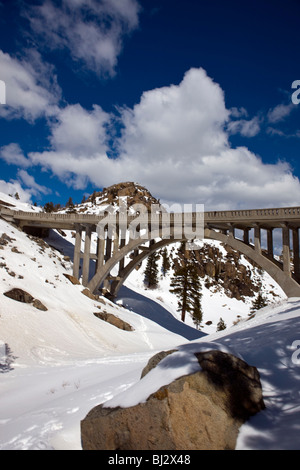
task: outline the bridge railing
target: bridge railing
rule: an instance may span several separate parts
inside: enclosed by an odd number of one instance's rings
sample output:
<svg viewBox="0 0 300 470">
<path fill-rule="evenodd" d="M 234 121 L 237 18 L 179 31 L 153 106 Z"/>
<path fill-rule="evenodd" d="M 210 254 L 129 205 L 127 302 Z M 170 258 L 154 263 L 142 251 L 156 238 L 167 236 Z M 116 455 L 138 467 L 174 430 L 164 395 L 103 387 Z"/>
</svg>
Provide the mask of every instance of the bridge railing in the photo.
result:
<svg viewBox="0 0 300 470">
<path fill-rule="evenodd" d="M 263 209 L 243 210 L 221 211 L 214 211 L 183 213 L 165 213 L 153 214 L 149 213 L 144 217 L 157 217 L 158 219 L 169 216 L 171 222 L 176 222 L 183 218 L 186 220 L 202 217 L 206 220 L 238 220 L 251 218 L 264 219 L 262 218 L 287 219 L 300 218 L 300 207 L 286 207 L 284 208 L 271 208 Z M 12 217 L 19 220 L 26 220 L 63 221 L 65 220 L 77 222 L 95 223 L 105 217 L 103 214 L 99 215 L 95 214 L 61 213 L 29 212 L 18 210 L 12 210 L 4 207 L 0 207 L 0 214 Z M 128 222 L 134 219 L 138 216 L 127 216 Z"/>
</svg>

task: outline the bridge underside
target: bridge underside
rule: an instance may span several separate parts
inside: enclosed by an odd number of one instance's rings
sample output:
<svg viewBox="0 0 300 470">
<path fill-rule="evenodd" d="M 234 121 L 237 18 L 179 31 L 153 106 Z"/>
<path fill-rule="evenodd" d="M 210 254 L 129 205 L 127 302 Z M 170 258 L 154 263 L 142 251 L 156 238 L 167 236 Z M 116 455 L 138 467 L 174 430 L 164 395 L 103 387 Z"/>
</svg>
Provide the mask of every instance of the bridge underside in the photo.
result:
<svg viewBox="0 0 300 470">
<path fill-rule="evenodd" d="M 88 227 L 85 231 L 81 227 L 76 230 L 76 239 L 74 255 L 74 276 L 78 278 L 82 275 L 82 283 L 95 293 L 100 291 L 106 295 L 114 298 L 125 281 L 133 270 L 150 254 L 166 246 L 179 241 L 188 242 L 186 238 L 171 238 L 164 239 L 152 237 L 150 232 L 148 241 L 144 239 L 131 240 L 125 243 L 125 239 L 120 241 L 118 235 L 97 240 L 97 249 L 95 253 L 90 253 L 92 228 Z M 236 228 L 231 226 L 229 229 L 206 227 L 204 231 L 204 238 L 216 240 L 225 244 L 245 255 L 269 274 L 278 284 L 288 297 L 300 297 L 299 228 L 285 226 L 280 228 L 282 241 L 282 252 L 280 256 L 274 256 L 273 228 L 263 229 L 257 225 L 253 228 L 254 240 L 250 240 L 249 235 L 251 228 Z M 95 259 L 95 273 L 90 272 L 90 259 Z M 262 233 L 265 229 L 265 238 L 266 248 L 262 249 Z M 83 254 L 80 250 L 83 232 L 85 233 Z M 242 238 L 235 236 L 237 229 Z M 82 260 L 82 269 L 80 274 L 80 266 Z"/>
</svg>

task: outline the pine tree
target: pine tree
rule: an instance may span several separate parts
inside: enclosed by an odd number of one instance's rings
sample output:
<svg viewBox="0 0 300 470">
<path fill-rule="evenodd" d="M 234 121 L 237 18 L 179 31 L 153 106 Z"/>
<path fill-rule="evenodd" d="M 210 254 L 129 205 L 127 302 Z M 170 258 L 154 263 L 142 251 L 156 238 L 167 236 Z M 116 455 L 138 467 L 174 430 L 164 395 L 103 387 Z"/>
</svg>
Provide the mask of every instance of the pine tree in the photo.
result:
<svg viewBox="0 0 300 470">
<path fill-rule="evenodd" d="M 44 210 L 46 213 L 50 213 L 54 211 L 55 210 L 53 202 L 51 201 L 52 202 L 47 202 L 44 206 Z"/>
<path fill-rule="evenodd" d="M 158 254 L 154 252 L 154 253 L 150 254 L 147 259 L 147 263 L 144 274 L 144 281 L 145 285 L 149 288 L 156 288 L 158 285 L 158 262 L 159 256 Z"/>
<path fill-rule="evenodd" d="M 197 295 L 194 299 L 193 307 L 192 316 L 193 321 L 197 329 L 200 329 L 202 320 L 203 318 L 203 314 L 201 306 L 200 298 L 201 298 L 202 294 L 201 295 Z"/>
<path fill-rule="evenodd" d="M 163 276 L 166 276 L 167 272 L 169 271 L 171 266 L 169 258 L 169 254 L 168 253 L 167 248 L 164 248 L 161 253 L 162 257 L 162 272 Z"/>
<path fill-rule="evenodd" d="M 217 325 L 217 331 L 221 331 L 226 329 L 226 325 L 223 319 L 221 317 Z"/>
<path fill-rule="evenodd" d="M 256 298 L 252 303 L 252 304 L 249 315 L 251 315 L 258 310 L 268 305 L 267 299 L 259 292 Z"/>
<path fill-rule="evenodd" d="M 74 203 L 73 202 L 72 197 L 69 197 L 68 201 L 66 205 L 66 207 L 72 208 L 74 207 Z"/>
<path fill-rule="evenodd" d="M 179 298 L 178 303 L 178 309 L 181 313 L 181 317 L 182 321 L 185 321 L 186 312 L 190 312 L 197 325 L 199 325 L 202 319 L 201 302 L 200 304 L 201 295 L 201 287 L 198 275 L 195 266 L 191 264 L 186 264 L 178 269 L 175 273 L 171 281 L 171 287 L 170 292 L 175 294 Z"/>
</svg>

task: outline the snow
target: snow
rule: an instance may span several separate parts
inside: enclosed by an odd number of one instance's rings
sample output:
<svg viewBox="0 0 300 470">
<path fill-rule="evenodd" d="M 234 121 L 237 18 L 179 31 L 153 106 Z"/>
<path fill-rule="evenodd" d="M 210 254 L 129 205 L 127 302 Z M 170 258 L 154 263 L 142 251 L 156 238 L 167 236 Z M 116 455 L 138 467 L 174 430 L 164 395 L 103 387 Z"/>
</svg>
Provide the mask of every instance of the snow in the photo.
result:
<svg viewBox="0 0 300 470">
<path fill-rule="evenodd" d="M 211 319 L 213 323 L 198 332 L 189 319 L 186 325 L 180 321 L 175 298 L 167 291 L 168 279 L 161 280 L 159 290 L 145 290 L 141 281 L 141 272 L 134 271 L 121 291 L 117 305 L 104 298 L 97 302 L 81 294 L 82 285 L 72 285 L 63 274 L 72 272 L 72 264 L 58 251 L 48 246 L 42 246 L 15 227 L 0 219 L 0 237 L 4 232 L 12 239 L 0 251 L 0 450 L 81 450 L 80 422 L 93 407 L 101 403 L 107 406 L 129 406 L 146 400 L 149 394 L 178 377 L 200 369 L 193 353 L 201 350 L 216 349 L 231 352 L 258 368 L 261 378 L 266 409 L 241 426 L 236 449 L 244 450 L 299 449 L 300 387 L 300 366 L 296 351 L 300 344 L 300 298 L 285 299 L 275 285 L 279 297 L 249 320 L 249 304 L 226 297 L 222 292 L 203 291 L 203 303 L 206 319 Z M 31 305 L 17 302 L 2 295 L 14 286 L 23 289 L 42 302 L 49 309 L 45 312 L 36 309 Z M 132 325 L 135 331 L 123 331 L 101 320 L 94 315 L 97 310 L 114 314 Z M 141 380 L 141 373 L 150 358 L 159 351 L 177 349 Z M 48 242 L 70 252 L 74 241 L 70 232 L 64 237 L 53 231 Z M 216 333 L 216 323 L 221 316 L 226 323 L 227 329 Z M 20 208 L 20 202 L 1 194 L 0 200 L 16 204 Z M 275 282 L 265 276 L 264 289 Z M 22 210 L 31 208 L 22 203 Z M 237 315 L 242 316 L 236 324 Z"/>
</svg>

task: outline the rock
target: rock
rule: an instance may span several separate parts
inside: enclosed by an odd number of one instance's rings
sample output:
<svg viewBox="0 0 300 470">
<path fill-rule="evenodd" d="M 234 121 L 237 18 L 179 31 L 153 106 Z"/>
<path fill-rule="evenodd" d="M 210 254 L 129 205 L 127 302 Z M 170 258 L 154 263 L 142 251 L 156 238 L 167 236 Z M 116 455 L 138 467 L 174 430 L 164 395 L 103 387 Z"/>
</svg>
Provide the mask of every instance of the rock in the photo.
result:
<svg viewBox="0 0 300 470">
<path fill-rule="evenodd" d="M 101 319 L 122 330 L 128 331 L 132 331 L 134 330 L 131 325 L 119 318 L 112 314 L 110 314 L 106 312 L 95 312 L 94 314 L 96 317 Z"/>
<path fill-rule="evenodd" d="M 74 285 L 80 285 L 80 281 L 75 277 L 69 274 L 65 273 L 62 274 Z"/>
<path fill-rule="evenodd" d="M 0 245 L 4 246 L 8 244 L 8 243 L 13 241 L 15 239 L 10 238 L 6 233 L 3 233 L 0 238 Z"/>
<path fill-rule="evenodd" d="M 86 296 L 92 300 L 97 301 L 99 300 L 99 296 L 92 294 L 92 292 L 87 288 L 85 288 L 82 292 L 82 294 Z"/>
<path fill-rule="evenodd" d="M 48 311 L 47 307 L 44 306 L 40 300 L 36 299 L 24 290 L 18 288 L 14 288 L 4 294 L 2 294 L 11 299 L 22 303 L 31 304 L 36 308 L 39 310 L 44 311 Z"/>
<path fill-rule="evenodd" d="M 235 357 L 219 351 L 209 351 L 195 354 L 201 367 L 198 372 L 178 378 L 168 385 L 162 387 L 148 397 L 147 401 L 127 408 L 110 408 L 100 405 L 91 410 L 81 424 L 82 449 L 87 450 L 235 450 L 237 436 L 241 424 L 253 414 L 264 408 L 259 376 L 255 367 L 248 366 L 245 362 Z"/>
<path fill-rule="evenodd" d="M 33 304 L 34 307 L 39 310 L 44 311 L 48 311 L 47 307 L 45 307 L 45 306 L 40 300 L 36 299 L 34 299 Z"/>
<path fill-rule="evenodd" d="M 259 372 L 255 367 L 249 365 L 245 362 L 235 356 L 215 350 L 198 353 L 195 354 L 203 372 L 216 390 L 226 394 L 227 398 L 226 404 L 228 412 L 235 418 L 245 421 L 251 416 L 265 408 L 262 395 Z"/>
<path fill-rule="evenodd" d="M 148 363 L 145 367 L 142 372 L 141 377 L 142 378 L 154 368 L 155 368 L 160 361 L 170 354 L 177 351 L 177 350 L 174 349 L 174 350 L 163 351 L 158 353 L 151 358 L 148 362 Z"/>
<path fill-rule="evenodd" d="M 28 293 L 21 289 L 17 288 L 14 288 L 9 291 L 3 294 L 3 295 L 16 301 L 29 304 L 33 302 L 34 298 Z"/>
</svg>

